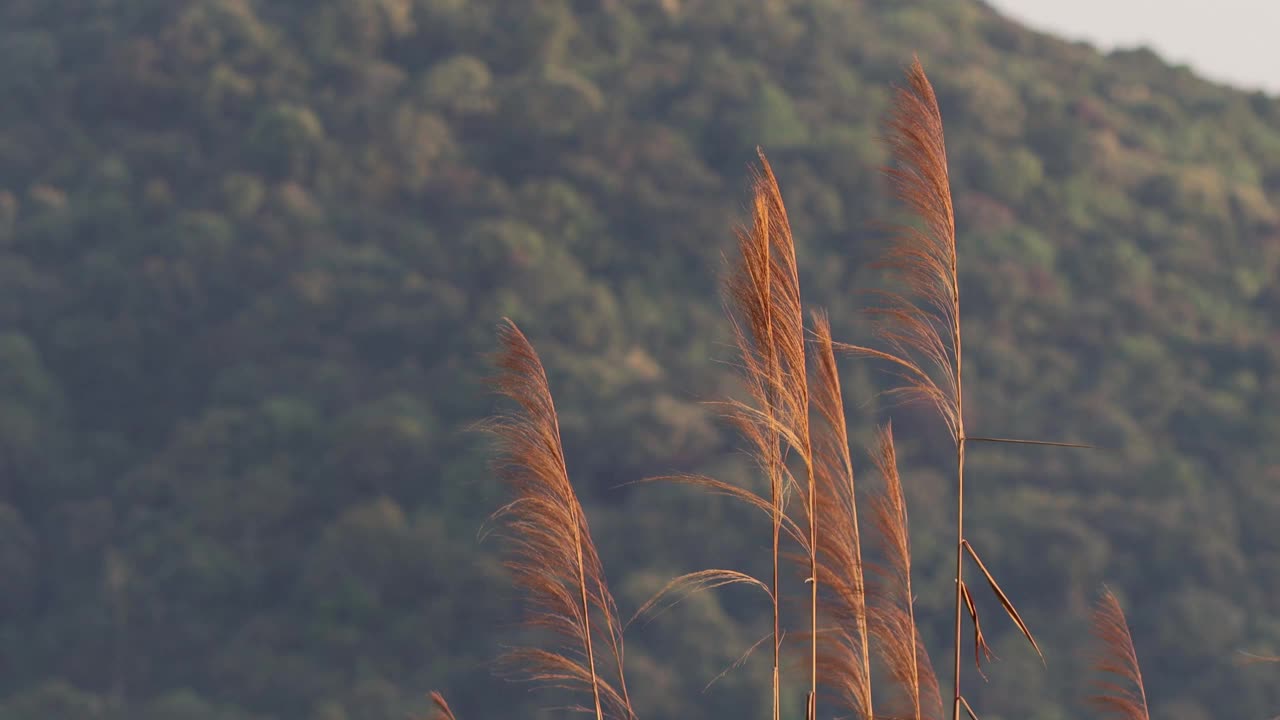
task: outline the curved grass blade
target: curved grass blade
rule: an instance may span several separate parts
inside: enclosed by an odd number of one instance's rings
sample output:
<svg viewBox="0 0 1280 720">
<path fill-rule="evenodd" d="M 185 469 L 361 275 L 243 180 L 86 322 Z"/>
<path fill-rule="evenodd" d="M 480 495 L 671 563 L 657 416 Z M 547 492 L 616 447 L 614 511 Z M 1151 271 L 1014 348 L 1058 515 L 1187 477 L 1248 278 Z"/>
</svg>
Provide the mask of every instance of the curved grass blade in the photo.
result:
<svg viewBox="0 0 1280 720">
<path fill-rule="evenodd" d="M 733 584 L 746 584 L 755 586 L 761 589 L 772 599 L 772 593 L 768 585 L 754 577 L 738 571 L 723 569 L 705 569 L 680 576 L 670 581 L 641 606 L 626 624 L 628 626 L 640 617 L 645 615 L 658 606 L 662 599 L 674 592 L 679 591 L 680 596 L 661 608 L 660 612 L 677 604 L 692 594 Z"/>
<path fill-rule="evenodd" d="M 770 500 L 748 489 L 706 476 L 693 474 L 680 474 L 668 476 L 660 476 L 633 481 L 634 483 L 667 482 L 691 485 L 708 490 L 713 495 L 720 495 L 740 500 L 772 517 L 774 512 L 774 507 Z M 798 525 L 785 513 L 778 517 L 781 531 L 802 547 L 806 541 L 805 535 Z"/>
<path fill-rule="evenodd" d="M 771 633 L 762 636 L 731 664 L 722 671 L 702 688 L 704 693 L 714 684 L 721 679 L 731 671 L 740 667 L 754 652 L 758 647 L 771 637 Z"/>
</svg>

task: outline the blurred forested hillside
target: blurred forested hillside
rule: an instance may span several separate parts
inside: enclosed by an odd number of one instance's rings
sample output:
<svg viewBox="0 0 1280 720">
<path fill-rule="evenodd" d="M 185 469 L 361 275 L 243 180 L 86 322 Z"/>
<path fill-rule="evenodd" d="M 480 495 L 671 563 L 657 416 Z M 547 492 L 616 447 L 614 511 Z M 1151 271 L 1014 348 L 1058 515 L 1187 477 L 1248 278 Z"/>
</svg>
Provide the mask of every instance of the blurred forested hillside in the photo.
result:
<svg viewBox="0 0 1280 720">
<path fill-rule="evenodd" d="M 757 569 L 768 562 L 767 524 L 730 503 L 677 488 L 620 485 L 649 475 L 686 470 L 757 483 L 732 434 L 705 403 L 736 391 L 717 284 L 743 205 L 756 144 L 770 153 L 797 230 L 805 293 L 830 311 L 838 338 L 866 340 L 862 290 L 878 285 L 879 223 L 900 217 L 879 175 L 881 123 L 892 84 L 917 51 L 940 93 L 959 217 L 971 432 L 1088 441 L 1096 451 L 981 446 L 971 452 L 970 534 L 1038 634 L 1049 664 L 1043 668 L 993 607 L 983 607 L 999 662 L 971 696 L 987 720 L 1074 718 L 1087 690 L 1085 612 L 1105 580 L 1126 602 L 1157 716 L 1171 720 L 1269 717 L 1280 711 L 1280 669 L 1237 664 L 1237 651 L 1280 652 L 1280 99 L 1213 86 L 1143 50 L 1108 55 L 1030 32 L 967 0 L 8 0 L 0 3 L 0 720 L 398 720 L 425 710 L 425 691 L 444 689 L 463 720 L 526 717 L 550 699 L 493 677 L 488 663 L 520 634 L 495 539 L 477 536 L 504 496 L 485 468 L 486 441 L 465 430 L 496 407 L 480 382 L 500 316 L 516 319 L 544 355 L 561 410 L 569 461 L 625 615 L 672 574 L 706 566 Z M 766 631 L 766 609 L 746 590 L 692 598 L 628 634 L 629 684 L 642 717 L 763 718 L 769 671 L 763 657 L 702 688 Z M 927 412 L 894 410 L 911 503 L 920 609 L 939 668 L 944 668 L 951 579 L 941 555 L 952 533 L 945 433 Z M 876 368 L 846 363 L 850 424 L 861 443 L 889 412 L 875 398 L 887 379 Z"/>
</svg>

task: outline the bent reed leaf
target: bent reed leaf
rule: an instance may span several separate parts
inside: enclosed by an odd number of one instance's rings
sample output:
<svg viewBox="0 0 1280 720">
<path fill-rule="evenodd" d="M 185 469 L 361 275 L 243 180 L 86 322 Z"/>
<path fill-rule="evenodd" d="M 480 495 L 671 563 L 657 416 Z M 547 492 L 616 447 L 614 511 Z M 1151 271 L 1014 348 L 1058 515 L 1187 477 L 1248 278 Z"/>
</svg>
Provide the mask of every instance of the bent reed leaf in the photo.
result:
<svg viewBox="0 0 1280 720">
<path fill-rule="evenodd" d="M 961 587 L 964 603 L 969 613 L 974 630 L 974 644 L 975 666 L 980 675 L 986 680 L 987 678 L 981 667 L 983 655 L 989 661 L 994 658 L 994 654 L 986 641 L 982 632 L 978 613 L 967 584 L 962 582 Z"/>
<path fill-rule="evenodd" d="M 1011 619 L 1029 642 L 1044 664 L 1045 658 L 1034 637 L 1011 601 L 1001 588 L 969 542 L 966 540 L 961 543 L 982 572 L 994 594 Z"/>
</svg>

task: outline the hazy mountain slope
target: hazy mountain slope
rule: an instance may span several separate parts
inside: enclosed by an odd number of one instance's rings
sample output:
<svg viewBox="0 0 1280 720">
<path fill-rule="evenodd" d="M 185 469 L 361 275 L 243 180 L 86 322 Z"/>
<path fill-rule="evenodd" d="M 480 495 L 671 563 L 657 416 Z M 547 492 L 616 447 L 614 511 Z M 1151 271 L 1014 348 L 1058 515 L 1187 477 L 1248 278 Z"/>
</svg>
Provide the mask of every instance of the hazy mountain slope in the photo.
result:
<svg viewBox="0 0 1280 720">
<path fill-rule="evenodd" d="M 974 697 L 987 718 L 1064 719 L 1083 690 L 1083 612 L 1104 579 L 1126 602 L 1158 717 L 1270 717 L 1280 706 L 1274 668 L 1236 666 L 1236 650 L 1280 651 L 1280 378 L 1280 285 L 1280 101 L 1208 84 L 1144 51 L 1103 56 L 1014 26 L 977 3 L 831 0 L 615 0 L 611 2 L 415 0 L 13 0 L 0 4 L 0 694 L 0 718 L 403 718 L 435 686 L 447 690 L 461 718 L 514 716 L 548 700 L 490 677 L 485 665 L 516 632 L 495 541 L 477 542 L 477 530 L 502 497 L 484 467 L 484 444 L 462 430 L 495 406 L 478 382 L 501 315 L 517 319 L 550 365 L 571 465 L 625 614 L 670 574 L 707 565 L 751 568 L 767 562 L 765 528 L 732 506 L 677 490 L 615 486 L 654 473 L 697 470 L 753 481 L 731 435 L 704 403 L 734 389 L 717 284 L 757 143 L 769 153 L 797 228 L 807 298 L 829 308 L 838 337 L 866 338 L 858 290 L 876 285 L 877 223 L 897 213 L 875 169 L 884 161 L 879 122 L 903 66 L 918 51 L 942 99 L 959 216 L 972 432 L 1079 439 L 1099 446 L 1089 453 L 985 448 L 972 456 L 972 536 L 1038 633 L 1050 664 L 1045 671 L 988 608 L 998 664 Z M 764 632 L 764 609 L 747 593 L 694 599 L 635 631 L 628 650 L 636 705 L 646 717 L 740 717 L 764 708 L 768 668 L 751 662 L 702 694 L 703 686 Z M 951 536 L 942 436 L 928 415 L 895 410 L 915 533 L 920 613 L 943 639 L 951 597 L 938 543 Z M 854 362 L 846 365 L 851 430 L 868 440 L 884 377 Z"/>
</svg>

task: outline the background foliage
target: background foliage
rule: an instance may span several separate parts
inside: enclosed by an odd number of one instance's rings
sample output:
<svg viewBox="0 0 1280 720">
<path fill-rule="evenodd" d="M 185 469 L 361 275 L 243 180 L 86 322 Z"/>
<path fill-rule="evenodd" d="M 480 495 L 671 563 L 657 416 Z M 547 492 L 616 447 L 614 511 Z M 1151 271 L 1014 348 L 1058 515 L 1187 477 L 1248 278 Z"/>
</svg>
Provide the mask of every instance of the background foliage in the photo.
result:
<svg viewBox="0 0 1280 720">
<path fill-rule="evenodd" d="M 742 208 L 755 144 L 769 151 L 793 217 L 808 300 L 829 307 L 837 338 L 865 339 L 859 290 L 876 286 L 877 222 L 897 213 L 875 168 L 886 159 L 878 138 L 890 86 L 917 50 L 941 96 L 956 189 L 972 432 L 1090 441 L 1092 453 L 977 447 L 970 456 L 974 539 L 1042 641 L 1047 670 L 1000 623 L 988 622 L 1000 663 L 974 698 L 988 718 L 1067 719 L 1084 693 L 1085 610 L 1104 579 L 1126 602 L 1157 716 L 1174 720 L 1271 716 L 1280 706 L 1274 670 L 1236 666 L 1236 650 L 1280 651 L 1280 375 L 1280 202 L 1280 99 L 1213 86 L 1143 50 L 1102 54 L 1025 30 L 970 0 L 531 0 L 7 0 L 0 12 L 0 719 L 59 718 L 398 720 L 425 709 L 425 690 L 445 688 L 461 718 L 517 717 L 546 700 L 492 677 L 487 664 L 513 636 L 513 602 L 494 542 L 477 542 L 477 530 L 502 497 L 484 467 L 485 443 L 463 429 L 495 407 L 479 382 L 500 315 L 516 318 L 550 365 L 571 467 L 625 614 L 670 575 L 704 566 L 758 568 L 767 558 L 767 525 L 730 504 L 675 488 L 618 486 L 652 474 L 693 470 L 756 483 L 731 434 L 704 402 L 735 392 L 716 281 Z M 766 708 L 768 664 L 750 662 L 703 692 L 703 686 L 765 632 L 765 611 L 748 592 L 692 599 L 629 634 L 630 687 L 646 717 L 756 717 Z M 940 550 L 949 534 L 946 434 L 922 411 L 894 411 L 911 502 L 921 608 L 940 660 L 951 590 Z M 882 417 L 875 369 L 847 364 L 851 428 L 862 443 Z"/>
</svg>

